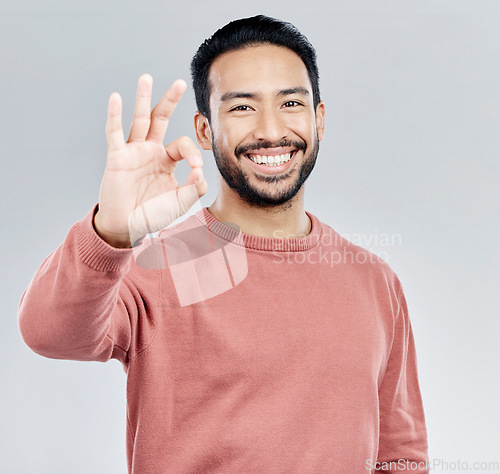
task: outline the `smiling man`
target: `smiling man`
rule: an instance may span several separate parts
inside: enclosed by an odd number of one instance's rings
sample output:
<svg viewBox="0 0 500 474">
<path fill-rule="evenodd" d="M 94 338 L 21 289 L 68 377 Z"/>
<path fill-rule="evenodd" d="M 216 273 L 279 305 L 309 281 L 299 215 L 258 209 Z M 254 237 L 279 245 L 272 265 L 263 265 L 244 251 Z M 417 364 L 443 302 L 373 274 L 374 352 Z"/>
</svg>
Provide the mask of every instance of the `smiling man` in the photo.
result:
<svg viewBox="0 0 500 474">
<path fill-rule="evenodd" d="M 274 231 L 285 226 L 294 226 L 290 230 L 307 235 L 310 230 L 310 224 L 304 211 L 304 183 L 314 167 L 324 126 L 324 104 L 319 101 L 319 90 L 314 93 L 308 71 L 298 54 L 287 48 L 273 44 L 257 44 L 220 54 L 212 63 L 207 81 L 210 90 L 209 113 L 196 112 L 195 119 L 198 141 L 204 149 L 212 149 L 222 178 L 219 197 L 209 209 L 213 214 L 232 222 L 242 223 L 244 233 L 255 234 L 264 221 L 269 223 L 268 235 L 272 236 Z M 198 62 L 204 51 L 195 56 L 193 67 L 195 79 L 199 68 Z M 312 51 L 303 52 L 312 56 Z M 204 105 L 198 104 L 200 110 Z"/>
<path fill-rule="evenodd" d="M 47 357 L 100 361 L 120 359 L 127 374 L 127 453 L 129 473 L 302 473 L 428 472 L 426 428 L 418 381 L 414 338 L 400 281 L 388 265 L 366 250 L 352 244 L 304 208 L 305 182 L 315 166 L 324 129 L 325 107 L 320 98 L 315 51 L 307 39 L 291 24 L 262 15 L 229 23 L 202 44 L 192 61 L 192 75 L 198 110 L 194 118 L 197 141 L 204 150 L 212 150 L 220 175 L 220 190 L 214 203 L 177 224 L 164 228 L 189 209 L 206 191 L 200 150 L 185 136 L 165 146 L 162 141 L 170 118 L 186 84 L 177 80 L 151 112 L 152 78 L 145 74 L 139 80 L 134 118 L 127 142 L 123 135 L 120 95 L 113 93 L 109 100 L 107 129 L 108 155 L 98 203 L 72 227 L 63 243 L 42 263 L 21 300 L 18 320 L 24 340 L 36 352 Z M 179 186 L 173 174 L 177 163 L 184 158 L 192 168 L 184 186 Z M 159 231 L 155 238 L 143 239 L 146 234 Z"/>
</svg>

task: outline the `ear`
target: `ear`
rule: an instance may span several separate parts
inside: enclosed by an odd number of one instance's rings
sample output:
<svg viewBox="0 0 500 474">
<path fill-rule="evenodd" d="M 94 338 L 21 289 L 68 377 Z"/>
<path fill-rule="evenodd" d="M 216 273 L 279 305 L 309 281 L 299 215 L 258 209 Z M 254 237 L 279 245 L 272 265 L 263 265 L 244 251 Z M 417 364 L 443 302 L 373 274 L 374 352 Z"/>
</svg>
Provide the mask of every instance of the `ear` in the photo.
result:
<svg viewBox="0 0 500 474">
<path fill-rule="evenodd" d="M 205 150 L 211 150 L 212 148 L 211 132 L 209 123 L 207 118 L 197 110 L 194 115 L 194 124 L 197 140 L 199 145 Z"/>
<path fill-rule="evenodd" d="M 325 106 L 323 101 L 320 101 L 316 109 L 316 124 L 318 136 L 318 138 L 320 141 L 323 139 L 324 133 L 324 128 L 325 110 Z"/>
</svg>

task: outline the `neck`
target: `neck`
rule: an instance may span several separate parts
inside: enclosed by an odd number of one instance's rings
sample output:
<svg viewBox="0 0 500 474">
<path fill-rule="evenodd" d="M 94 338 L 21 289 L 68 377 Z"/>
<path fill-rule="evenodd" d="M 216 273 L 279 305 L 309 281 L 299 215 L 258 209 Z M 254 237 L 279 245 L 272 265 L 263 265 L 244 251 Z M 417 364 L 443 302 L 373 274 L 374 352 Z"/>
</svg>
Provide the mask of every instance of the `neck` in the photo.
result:
<svg viewBox="0 0 500 474">
<path fill-rule="evenodd" d="M 215 218 L 223 222 L 237 224 L 241 232 L 258 237 L 283 238 L 299 238 L 308 235 L 311 230 L 311 222 L 304 209 L 304 185 L 290 201 L 282 205 L 270 207 L 262 207 L 251 205 L 239 197 L 237 193 L 222 185 L 216 200 L 207 208 Z"/>
</svg>

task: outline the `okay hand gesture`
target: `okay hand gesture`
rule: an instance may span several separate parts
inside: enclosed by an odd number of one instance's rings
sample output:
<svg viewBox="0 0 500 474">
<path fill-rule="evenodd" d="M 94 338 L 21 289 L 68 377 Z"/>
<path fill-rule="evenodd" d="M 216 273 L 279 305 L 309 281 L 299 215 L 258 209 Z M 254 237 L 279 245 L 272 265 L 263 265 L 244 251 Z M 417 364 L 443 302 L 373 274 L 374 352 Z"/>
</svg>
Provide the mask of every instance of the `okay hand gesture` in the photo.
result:
<svg viewBox="0 0 500 474">
<path fill-rule="evenodd" d="M 191 206 L 206 192 L 208 186 L 203 176 L 201 152 L 189 137 L 181 137 L 164 147 L 163 141 L 170 117 L 186 88 L 186 83 L 182 80 L 175 81 L 151 112 L 152 77 L 146 74 L 139 77 L 134 115 L 128 139 L 125 143 L 122 125 L 122 104 L 120 94 L 112 93 L 109 100 L 106 130 L 108 148 L 106 165 L 100 189 L 99 208 L 94 218 L 94 225 L 98 234 L 111 245 L 118 247 L 130 247 L 133 243 L 147 234 L 160 230 L 188 211 Z M 192 169 L 184 185 L 180 187 L 174 175 L 177 163 L 184 158 Z"/>
</svg>

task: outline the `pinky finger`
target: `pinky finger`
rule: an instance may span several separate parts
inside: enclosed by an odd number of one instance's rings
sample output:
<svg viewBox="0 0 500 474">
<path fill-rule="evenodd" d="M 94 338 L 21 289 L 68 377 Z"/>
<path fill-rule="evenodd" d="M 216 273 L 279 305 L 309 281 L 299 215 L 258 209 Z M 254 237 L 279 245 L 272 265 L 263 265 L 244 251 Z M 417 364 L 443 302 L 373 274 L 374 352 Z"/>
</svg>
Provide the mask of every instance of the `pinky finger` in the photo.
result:
<svg viewBox="0 0 500 474">
<path fill-rule="evenodd" d="M 106 129 L 106 134 L 108 147 L 108 151 L 113 151 L 122 148 L 125 144 L 125 143 L 122 125 L 122 103 L 121 96 L 116 92 L 111 94 L 108 104 L 108 111 Z"/>
</svg>

